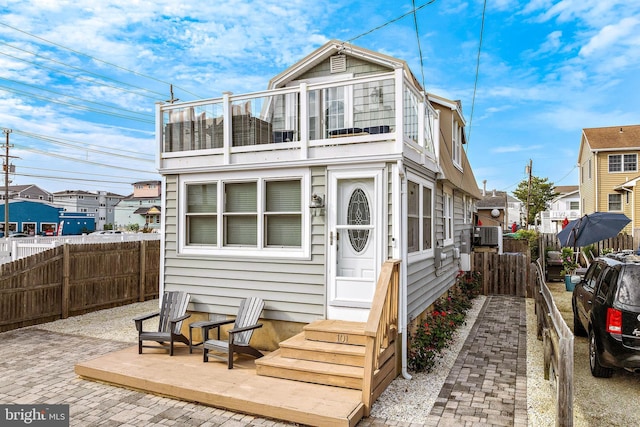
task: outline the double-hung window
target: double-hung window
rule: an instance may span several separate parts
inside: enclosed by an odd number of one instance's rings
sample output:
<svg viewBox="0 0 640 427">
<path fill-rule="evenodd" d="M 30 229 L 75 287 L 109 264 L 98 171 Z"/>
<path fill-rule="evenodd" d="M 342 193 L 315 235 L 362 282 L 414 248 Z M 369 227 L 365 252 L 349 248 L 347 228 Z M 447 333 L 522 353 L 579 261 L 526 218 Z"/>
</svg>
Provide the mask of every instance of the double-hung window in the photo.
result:
<svg viewBox="0 0 640 427">
<path fill-rule="evenodd" d="M 637 154 L 625 154 L 623 155 L 619 154 L 617 155 L 608 155 L 608 168 L 610 173 L 615 172 L 637 172 Z"/>
<path fill-rule="evenodd" d="M 258 253 L 263 256 L 307 257 L 309 253 L 307 234 L 309 234 L 308 216 L 303 209 L 303 200 L 309 199 L 309 192 L 306 188 L 308 179 L 304 171 L 297 176 L 283 177 L 272 176 L 252 177 L 231 175 L 219 178 L 184 182 L 182 186 L 183 190 L 182 202 L 184 223 L 178 225 L 182 233 L 179 250 L 183 253 L 227 255 L 240 256 L 254 256 Z"/>
<path fill-rule="evenodd" d="M 453 196 L 449 189 L 445 188 L 443 196 L 443 224 L 444 228 L 443 232 L 444 236 L 444 241 L 445 245 L 453 243 Z"/>
<path fill-rule="evenodd" d="M 622 211 L 622 195 L 618 193 L 616 194 L 609 194 L 608 197 L 608 210 L 611 211 Z"/>
<path fill-rule="evenodd" d="M 407 187 L 408 214 L 407 233 L 408 252 L 411 254 L 421 254 L 428 255 L 433 253 L 433 209 L 434 201 L 433 197 L 434 191 L 432 184 L 426 181 L 420 180 L 418 177 L 410 176 Z"/>
</svg>

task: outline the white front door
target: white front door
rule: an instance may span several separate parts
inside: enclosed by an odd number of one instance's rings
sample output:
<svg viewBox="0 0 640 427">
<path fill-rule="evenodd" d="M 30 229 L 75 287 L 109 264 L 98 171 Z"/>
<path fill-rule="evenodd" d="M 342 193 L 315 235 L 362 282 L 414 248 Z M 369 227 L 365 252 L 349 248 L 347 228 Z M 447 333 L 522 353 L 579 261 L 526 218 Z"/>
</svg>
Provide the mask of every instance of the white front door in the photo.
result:
<svg viewBox="0 0 640 427">
<path fill-rule="evenodd" d="M 329 171 L 329 193 L 331 199 L 328 203 L 329 263 L 327 302 L 327 319 L 366 321 L 373 298 L 381 261 L 382 247 L 381 207 L 383 202 L 380 197 L 382 176 L 381 171 Z"/>
</svg>

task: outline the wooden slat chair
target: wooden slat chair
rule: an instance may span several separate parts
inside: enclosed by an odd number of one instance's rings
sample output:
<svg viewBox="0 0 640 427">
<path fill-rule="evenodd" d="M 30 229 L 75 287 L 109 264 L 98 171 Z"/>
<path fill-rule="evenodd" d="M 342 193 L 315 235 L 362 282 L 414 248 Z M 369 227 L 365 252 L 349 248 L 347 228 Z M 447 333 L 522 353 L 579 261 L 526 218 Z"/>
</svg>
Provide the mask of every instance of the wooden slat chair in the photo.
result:
<svg viewBox="0 0 640 427">
<path fill-rule="evenodd" d="M 160 348 L 167 349 L 166 341 L 169 343 L 168 349 L 171 356 L 174 354 L 174 342 L 178 341 L 189 345 L 189 340 L 181 332 L 182 322 L 191 315 L 185 314 L 191 296 L 187 292 L 173 291 L 166 291 L 163 296 L 160 311 L 134 318 L 135 323 L 138 334 L 139 354 L 142 354 L 142 348 Z M 159 318 L 158 331 L 143 331 L 143 321 L 157 316 Z M 155 341 L 161 345 L 143 345 L 143 341 Z"/>
<path fill-rule="evenodd" d="M 250 341 L 255 329 L 262 327 L 262 324 L 257 323 L 264 307 L 264 301 L 256 297 L 251 297 L 242 300 L 239 307 L 238 313 L 235 319 L 209 322 L 202 327 L 202 336 L 204 340 L 203 347 L 203 361 L 207 362 L 210 356 L 219 360 L 226 360 L 219 355 L 209 354 L 209 350 L 227 355 L 228 370 L 233 368 L 233 354 L 246 354 L 258 358 L 264 356 L 260 351 L 250 346 Z M 218 328 L 218 338 L 221 325 L 234 323 L 233 328 L 228 331 L 229 336 L 227 341 L 216 339 L 208 339 L 210 330 Z"/>
</svg>

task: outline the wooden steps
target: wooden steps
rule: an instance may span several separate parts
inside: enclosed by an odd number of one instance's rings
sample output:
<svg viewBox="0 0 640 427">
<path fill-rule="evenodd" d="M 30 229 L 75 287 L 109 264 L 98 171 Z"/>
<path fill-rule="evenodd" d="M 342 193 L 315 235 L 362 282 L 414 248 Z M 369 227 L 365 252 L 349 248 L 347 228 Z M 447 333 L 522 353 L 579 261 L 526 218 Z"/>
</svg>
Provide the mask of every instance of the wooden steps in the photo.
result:
<svg viewBox="0 0 640 427">
<path fill-rule="evenodd" d="M 305 326 L 303 332 L 280 343 L 280 349 L 256 361 L 256 374 L 261 375 L 299 381 L 361 390 L 363 385 L 365 352 L 364 323 L 326 320 L 320 320 Z"/>
</svg>

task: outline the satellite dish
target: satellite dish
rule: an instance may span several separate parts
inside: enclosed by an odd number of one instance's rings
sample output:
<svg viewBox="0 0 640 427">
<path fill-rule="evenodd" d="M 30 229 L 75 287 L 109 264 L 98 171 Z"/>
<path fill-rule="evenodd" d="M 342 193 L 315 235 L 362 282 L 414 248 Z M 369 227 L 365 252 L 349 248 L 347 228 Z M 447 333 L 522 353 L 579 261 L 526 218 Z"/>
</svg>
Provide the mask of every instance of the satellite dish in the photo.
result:
<svg viewBox="0 0 640 427">
<path fill-rule="evenodd" d="M 490 215 L 494 218 L 498 218 L 500 215 L 500 211 L 497 209 L 492 209 Z"/>
</svg>

